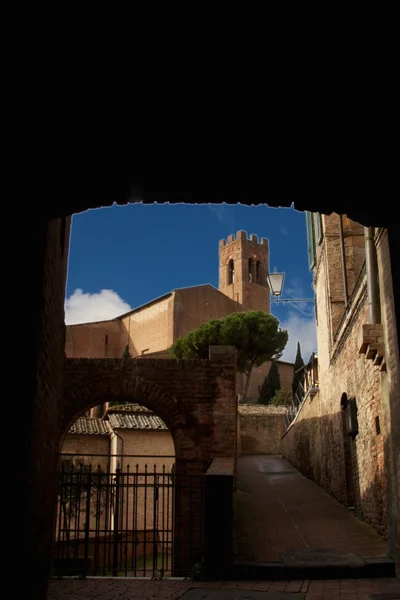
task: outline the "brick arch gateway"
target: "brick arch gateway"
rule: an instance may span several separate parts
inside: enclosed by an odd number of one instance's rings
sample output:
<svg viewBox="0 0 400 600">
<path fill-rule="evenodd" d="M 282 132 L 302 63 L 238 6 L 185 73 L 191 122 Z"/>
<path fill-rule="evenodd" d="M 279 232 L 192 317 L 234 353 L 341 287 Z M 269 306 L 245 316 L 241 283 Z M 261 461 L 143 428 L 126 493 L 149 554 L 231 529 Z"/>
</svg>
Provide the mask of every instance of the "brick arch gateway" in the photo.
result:
<svg viewBox="0 0 400 600">
<path fill-rule="evenodd" d="M 137 201 L 148 203 L 178 202 L 193 203 L 247 203 L 242 199 L 248 195 L 227 189 L 218 195 L 208 195 L 205 201 L 202 191 L 176 194 L 154 192 L 152 186 L 141 184 L 139 192 L 131 191 L 139 188 L 134 184 L 135 178 L 129 178 L 128 182 L 113 185 L 100 181 L 86 188 L 84 193 L 72 193 L 45 206 L 32 203 L 32 210 L 27 209 L 28 215 L 21 251 L 15 258 L 17 271 L 30 273 L 31 287 L 24 327 L 26 343 L 24 349 L 26 392 L 23 400 L 24 410 L 19 422 L 20 466 L 15 488 L 19 497 L 24 498 L 30 511 L 18 509 L 14 519 L 19 525 L 18 542 L 27 563 L 26 575 L 37 589 L 36 597 L 45 598 L 51 555 L 55 487 L 56 457 L 60 440 L 70 417 L 65 411 L 63 394 L 67 367 L 65 357 L 64 299 L 68 257 L 69 215 L 92 208 Z M 386 227 L 388 234 L 388 263 L 386 292 L 393 306 L 392 331 L 398 363 L 398 329 L 400 321 L 400 247 L 399 224 L 395 222 L 391 207 L 380 201 L 379 208 L 357 209 L 351 201 L 320 200 L 320 193 L 317 198 L 294 202 L 294 209 L 345 214 L 364 225 Z M 391 432 L 386 449 L 388 457 L 390 487 L 388 494 L 392 508 L 393 521 L 390 528 L 390 540 L 398 566 L 400 542 L 398 511 L 399 501 L 400 441 L 398 423 L 400 419 L 399 382 L 396 373 L 390 380 L 389 404 L 386 410 L 386 428 Z M 272 207 L 291 207 L 292 200 L 280 199 L 271 201 L 264 192 L 249 200 L 248 204 L 267 204 Z M 25 295 L 24 283 L 21 277 L 21 298 Z"/>
<path fill-rule="evenodd" d="M 233 348 L 211 348 L 209 360 L 192 360 L 184 362 L 166 359 L 67 359 L 66 363 L 62 411 L 59 412 L 60 445 L 70 426 L 79 416 L 94 406 L 112 400 L 136 402 L 152 410 L 166 423 L 174 442 L 175 452 L 174 529 L 173 552 L 174 576 L 186 575 L 194 561 L 201 559 L 204 521 L 204 476 L 213 459 L 217 457 L 234 456 L 236 446 L 236 373 Z"/>
</svg>

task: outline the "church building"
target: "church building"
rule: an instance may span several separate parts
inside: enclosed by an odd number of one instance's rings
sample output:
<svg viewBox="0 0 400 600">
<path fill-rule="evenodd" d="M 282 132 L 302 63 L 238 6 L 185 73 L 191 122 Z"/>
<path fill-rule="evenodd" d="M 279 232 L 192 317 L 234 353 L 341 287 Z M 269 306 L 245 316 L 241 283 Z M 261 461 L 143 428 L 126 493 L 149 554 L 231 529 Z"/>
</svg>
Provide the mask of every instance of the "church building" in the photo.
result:
<svg viewBox="0 0 400 600">
<path fill-rule="evenodd" d="M 270 294 L 267 275 L 269 268 L 269 244 L 267 239 L 263 238 L 259 241 L 257 235 L 251 234 L 249 238 L 244 230 L 219 242 L 219 289 L 209 284 L 198 285 L 173 290 L 149 302 L 111 320 L 66 326 L 66 357 L 71 358 L 121 358 L 127 345 L 132 358 L 149 357 L 170 358 L 169 349 L 176 339 L 185 335 L 211 319 L 222 318 L 233 312 L 260 310 L 270 313 Z M 270 363 L 266 363 L 259 368 L 253 370 L 247 401 L 251 404 L 257 402 L 261 386 L 270 368 Z M 291 391 L 293 376 L 293 363 L 278 361 L 281 387 Z M 244 386 L 244 377 L 238 373 L 237 392 L 240 401 Z M 106 407 L 93 408 L 93 416 L 102 416 Z"/>
</svg>

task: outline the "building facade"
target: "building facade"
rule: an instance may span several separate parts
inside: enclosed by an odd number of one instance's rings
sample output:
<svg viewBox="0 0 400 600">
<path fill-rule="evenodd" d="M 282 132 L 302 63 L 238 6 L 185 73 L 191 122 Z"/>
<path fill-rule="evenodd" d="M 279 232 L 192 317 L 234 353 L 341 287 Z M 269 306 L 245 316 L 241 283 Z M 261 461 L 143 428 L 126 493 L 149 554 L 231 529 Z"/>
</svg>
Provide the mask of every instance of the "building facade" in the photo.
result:
<svg viewBox="0 0 400 600">
<path fill-rule="evenodd" d="M 391 440 L 394 432 L 385 423 L 390 423 L 390 389 L 399 377 L 395 343 L 395 333 L 390 325 L 393 314 L 392 297 L 386 279 L 390 268 L 387 230 L 366 228 L 343 215 L 322 215 L 307 212 L 308 243 L 310 266 L 313 272 L 316 301 L 318 352 L 318 374 L 305 368 L 305 391 L 298 411 L 283 438 L 283 453 L 298 469 L 314 480 L 383 534 L 387 534 L 390 519 L 398 519 L 398 511 L 388 513 L 388 505 L 393 507 L 393 483 L 390 479 L 390 465 L 393 461 Z"/>
</svg>

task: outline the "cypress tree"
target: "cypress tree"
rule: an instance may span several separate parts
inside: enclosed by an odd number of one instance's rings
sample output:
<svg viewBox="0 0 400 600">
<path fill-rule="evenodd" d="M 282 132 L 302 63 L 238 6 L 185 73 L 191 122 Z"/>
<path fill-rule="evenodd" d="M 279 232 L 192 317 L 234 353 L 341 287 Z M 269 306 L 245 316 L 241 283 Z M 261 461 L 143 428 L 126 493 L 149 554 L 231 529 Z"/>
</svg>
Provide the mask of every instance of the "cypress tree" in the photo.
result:
<svg viewBox="0 0 400 600">
<path fill-rule="evenodd" d="M 129 345 L 127 344 L 125 348 L 123 353 L 122 358 L 132 358 L 132 357 L 129 351 Z"/>
<path fill-rule="evenodd" d="M 302 377 L 302 376 L 301 372 L 296 374 L 296 371 L 301 368 L 305 364 L 301 354 L 300 342 L 298 342 L 297 345 L 297 349 L 295 361 L 294 366 L 294 374 L 292 386 L 293 395 L 294 395 L 300 382 Z"/>
<path fill-rule="evenodd" d="M 276 361 L 272 361 L 269 373 L 265 379 L 260 391 L 260 396 L 258 400 L 258 404 L 269 404 L 275 394 L 280 388 L 280 379 L 278 367 Z"/>
</svg>

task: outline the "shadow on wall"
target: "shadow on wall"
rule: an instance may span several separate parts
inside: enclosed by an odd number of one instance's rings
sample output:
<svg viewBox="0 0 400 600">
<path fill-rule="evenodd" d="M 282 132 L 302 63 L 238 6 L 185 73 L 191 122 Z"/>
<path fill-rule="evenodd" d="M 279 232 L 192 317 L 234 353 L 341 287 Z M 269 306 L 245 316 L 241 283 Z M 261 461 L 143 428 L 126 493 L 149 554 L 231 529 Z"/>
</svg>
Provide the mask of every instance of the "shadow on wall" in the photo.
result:
<svg viewBox="0 0 400 600">
<path fill-rule="evenodd" d="M 296 421 L 291 425 L 282 438 L 282 453 L 287 460 L 304 475 L 318 484 L 345 506 L 354 507 L 355 513 L 383 535 L 387 535 L 386 480 L 382 454 L 380 450 L 381 444 L 376 442 L 378 436 L 361 439 L 355 432 L 349 433 L 344 410 L 333 414 Z"/>
</svg>

